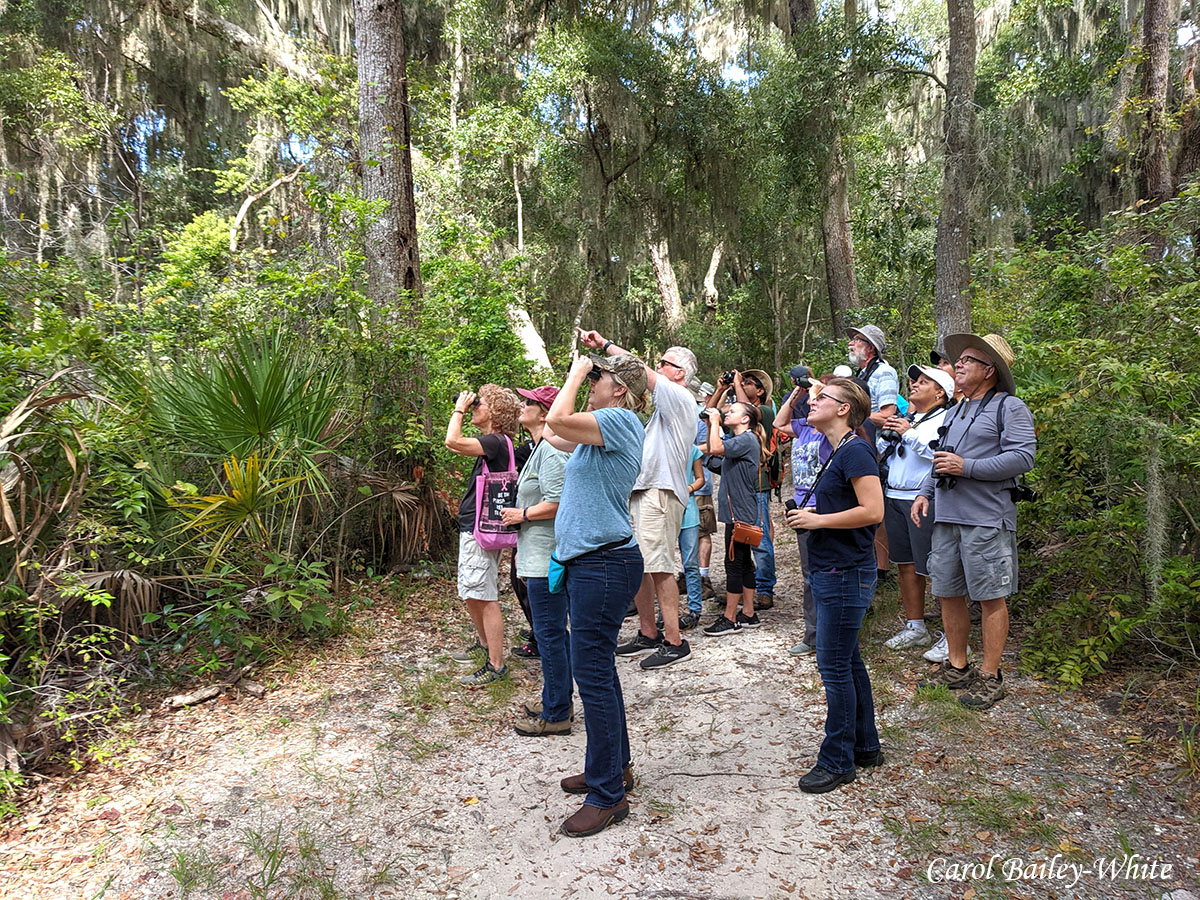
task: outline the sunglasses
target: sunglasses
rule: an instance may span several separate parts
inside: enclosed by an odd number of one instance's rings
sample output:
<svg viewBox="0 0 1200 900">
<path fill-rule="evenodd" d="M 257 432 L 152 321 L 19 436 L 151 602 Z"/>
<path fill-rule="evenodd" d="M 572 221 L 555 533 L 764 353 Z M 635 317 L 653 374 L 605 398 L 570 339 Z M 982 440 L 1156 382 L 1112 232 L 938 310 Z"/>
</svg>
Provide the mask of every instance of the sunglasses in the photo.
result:
<svg viewBox="0 0 1200 900">
<path fill-rule="evenodd" d="M 682 371 L 684 367 L 678 364 L 664 358 L 659 360 L 658 367 L 662 367 L 663 365 L 667 365 Z"/>
</svg>

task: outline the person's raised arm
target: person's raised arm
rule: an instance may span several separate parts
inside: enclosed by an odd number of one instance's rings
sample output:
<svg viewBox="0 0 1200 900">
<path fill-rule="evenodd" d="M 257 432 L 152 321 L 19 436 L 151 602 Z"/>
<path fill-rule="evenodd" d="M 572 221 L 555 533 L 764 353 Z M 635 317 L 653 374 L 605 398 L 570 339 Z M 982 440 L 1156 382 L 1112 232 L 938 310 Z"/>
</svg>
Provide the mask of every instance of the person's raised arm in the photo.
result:
<svg viewBox="0 0 1200 900">
<path fill-rule="evenodd" d="M 475 457 L 485 456 L 485 452 L 481 442 L 475 438 L 464 437 L 462 433 L 463 421 L 477 396 L 474 392 L 466 391 L 459 395 L 447 426 L 445 441 L 445 446 L 453 452 L 461 455 Z"/>
<path fill-rule="evenodd" d="M 575 412 L 573 406 L 580 388 L 594 364 L 588 357 L 580 357 L 573 365 L 565 383 L 559 392 L 547 415 L 547 423 L 553 436 L 552 445 L 559 449 L 568 449 L 564 444 L 586 444 L 604 446 L 603 437 L 596 417 L 591 412 Z"/>
<path fill-rule="evenodd" d="M 725 450 L 720 426 L 721 416 L 719 409 L 710 407 L 705 410 L 708 423 L 708 430 L 704 449 L 705 455 L 723 457 Z"/>
<path fill-rule="evenodd" d="M 598 350 L 609 356 L 628 353 L 630 352 L 603 337 L 597 330 L 585 330 L 576 326 L 580 341 L 586 346 L 592 349 Z M 652 394 L 656 386 L 657 376 L 656 370 L 642 361 L 643 366 L 646 372 L 648 389 Z"/>
</svg>

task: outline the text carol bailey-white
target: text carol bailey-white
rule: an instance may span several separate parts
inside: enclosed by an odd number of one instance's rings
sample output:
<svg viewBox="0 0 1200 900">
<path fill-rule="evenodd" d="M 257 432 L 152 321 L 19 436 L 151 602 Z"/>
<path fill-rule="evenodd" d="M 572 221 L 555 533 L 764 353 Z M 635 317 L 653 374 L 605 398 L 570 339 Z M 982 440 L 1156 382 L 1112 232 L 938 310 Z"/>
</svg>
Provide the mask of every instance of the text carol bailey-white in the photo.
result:
<svg viewBox="0 0 1200 900">
<path fill-rule="evenodd" d="M 1066 887 L 1074 886 L 1083 876 L 1093 876 L 1100 880 L 1158 880 L 1172 878 L 1172 864 L 1144 858 L 1137 854 L 1109 858 L 1100 857 L 1088 864 L 1070 861 L 1058 854 L 1048 860 L 1028 861 L 1019 857 L 1005 857 L 994 853 L 987 861 L 952 862 L 940 856 L 927 865 L 926 876 L 931 883 L 965 882 L 971 880 L 988 880 L 998 876 L 1009 882 L 1020 880 L 1051 880 L 1067 882 Z"/>
</svg>

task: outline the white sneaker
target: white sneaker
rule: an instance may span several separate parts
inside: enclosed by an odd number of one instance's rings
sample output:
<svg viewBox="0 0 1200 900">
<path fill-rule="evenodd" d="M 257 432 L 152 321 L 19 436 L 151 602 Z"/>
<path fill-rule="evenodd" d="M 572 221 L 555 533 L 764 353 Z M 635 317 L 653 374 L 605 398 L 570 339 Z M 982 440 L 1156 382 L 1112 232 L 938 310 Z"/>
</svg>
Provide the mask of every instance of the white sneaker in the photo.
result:
<svg viewBox="0 0 1200 900">
<path fill-rule="evenodd" d="M 948 640 L 943 632 L 939 632 L 939 637 L 937 642 L 927 651 L 923 655 L 924 659 L 932 663 L 943 663 L 949 660 Z M 971 652 L 969 645 L 965 650 L 969 656 Z"/>
<path fill-rule="evenodd" d="M 885 646 L 890 649 L 897 650 L 909 649 L 927 646 L 933 641 L 927 629 L 916 627 L 907 623 L 901 631 L 885 642 Z"/>
<path fill-rule="evenodd" d="M 803 656 L 815 653 L 815 648 L 802 641 L 788 650 L 790 655 L 797 656 Z"/>
</svg>

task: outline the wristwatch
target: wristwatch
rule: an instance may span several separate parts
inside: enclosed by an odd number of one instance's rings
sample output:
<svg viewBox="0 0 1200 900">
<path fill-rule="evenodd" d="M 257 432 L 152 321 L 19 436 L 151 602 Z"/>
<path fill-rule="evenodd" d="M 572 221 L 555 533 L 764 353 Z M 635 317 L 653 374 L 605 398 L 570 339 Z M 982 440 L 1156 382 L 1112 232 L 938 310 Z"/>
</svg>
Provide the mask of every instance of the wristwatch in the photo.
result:
<svg viewBox="0 0 1200 900">
<path fill-rule="evenodd" d="M 607 353 L 609 347 L 613 345 L 613 340 L 606 340 L 602 347 L 602 352 Z"/>
<path fill-rule="evenodd" d="M 528 511 L 528 507 L 522 509 L 523 519 L 524 523 L 529 521 Z"/>
</svg>

